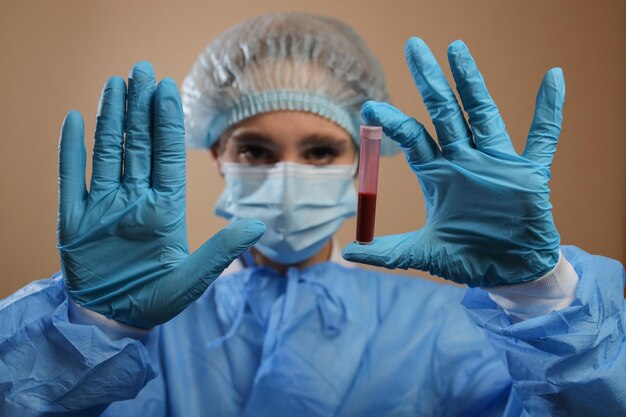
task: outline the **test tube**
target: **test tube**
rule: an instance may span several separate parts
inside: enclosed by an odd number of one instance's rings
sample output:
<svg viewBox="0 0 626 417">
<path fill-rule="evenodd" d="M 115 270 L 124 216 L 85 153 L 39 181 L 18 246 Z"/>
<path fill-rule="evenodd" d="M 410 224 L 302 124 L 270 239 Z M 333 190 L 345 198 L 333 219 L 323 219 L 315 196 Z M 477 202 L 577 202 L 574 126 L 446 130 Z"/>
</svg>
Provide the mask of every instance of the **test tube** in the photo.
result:
<svg viewBox="0 0 626 417">
<path fill-rule="evenodd" d="M 374 237 L 378 174 L 379 170 L 380 146 L 382 135 L 382 127 L 378 126 L 366 126 L 364 125 L 360 127 L 360 152 L 359 171 L 358 194 L 357 228 L 356 235 L 356 242 L 360 244 L 368 244 L 372 243 Z"/>
</svg>

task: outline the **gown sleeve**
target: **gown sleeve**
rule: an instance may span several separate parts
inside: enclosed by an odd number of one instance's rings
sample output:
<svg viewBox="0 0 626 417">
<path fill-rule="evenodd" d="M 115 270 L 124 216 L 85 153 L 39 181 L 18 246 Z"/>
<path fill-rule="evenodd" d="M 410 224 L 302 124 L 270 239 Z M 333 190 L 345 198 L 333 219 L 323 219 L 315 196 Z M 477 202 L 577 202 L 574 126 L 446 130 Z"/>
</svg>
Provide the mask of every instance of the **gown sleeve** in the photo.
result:
<svg viewBox="0 0 626 417">
<path fill-rule="evenodd" d="M 508 317 L 489 297 L 487 293 L 479 289 L 468 289 L 463 302 L 476 324 L 484 329 L 501 362 L 505 365 L 513 381 L 514 389 L 528 415 L 573 416 L 610 415 L 626 415 L 626 350 L 624 334 L 625 303 L 623 297 L 625 278 L 623 266 L 618 262 L 604 257 L 591 255 L 575 247 L 562 247 L 562 253 L 574 268 L 580 280 L 576 293 L 576 298 L 569 307 L 513 324 Z"/>
<path fill-rule="evenodd" d="M 140 340 L 126 337 L 115 340 L 108 337 L 97 326 L 71 323 L 68 318 L 68 298 L 60 272 L 49 279 L 35 281 L 12 295 L 0 301 L 0 411 L 1 416 L 59 415 L 68 416 L 100 416 L 112 402 L 135 398 L 158 373 L 157 342 L 158 330 L 151 332 Z M 150 385 L 158 389 L 158 382 Z M 148 388 L 143 396 L 150 394 Z"/>
</svg>

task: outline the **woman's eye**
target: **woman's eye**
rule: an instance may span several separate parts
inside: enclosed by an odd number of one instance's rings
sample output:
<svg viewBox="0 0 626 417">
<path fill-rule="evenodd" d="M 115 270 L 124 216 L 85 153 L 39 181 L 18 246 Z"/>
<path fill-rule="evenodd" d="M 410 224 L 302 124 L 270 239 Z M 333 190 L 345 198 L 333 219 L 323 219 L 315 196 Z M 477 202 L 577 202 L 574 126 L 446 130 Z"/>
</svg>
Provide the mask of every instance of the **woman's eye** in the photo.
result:
<svg viewBox="0 0 626 417">
<path fill-rule="evenodd" d="M 322 164 L 326 164 L 331 162 L 339 155 L 339 151 L 332 147 L 316 147 L 310 149 L 305 152 L 305 158 L 310 161 L 314 163 Z"/>
<path fill-rule="evenodd" d="M 240 147 L 238 151 L 238 156 L 243 162 L 255 164 L 269 164 L 274 163 L 275 157 L 271 151 L 261 146 L 248 145 Z"/>
</svg>

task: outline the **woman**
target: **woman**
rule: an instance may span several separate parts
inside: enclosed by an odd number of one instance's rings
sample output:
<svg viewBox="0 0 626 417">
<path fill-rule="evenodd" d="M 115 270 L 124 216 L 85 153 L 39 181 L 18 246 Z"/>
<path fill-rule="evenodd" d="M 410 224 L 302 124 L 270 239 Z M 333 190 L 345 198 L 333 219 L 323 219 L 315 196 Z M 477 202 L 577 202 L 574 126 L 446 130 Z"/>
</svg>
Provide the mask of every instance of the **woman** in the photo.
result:
<svg viewBox="0 0 626 417">
<path fill-rule="evenodd" d="M 548 201 L 549 168 L 559 135 L 564 88 L 560 70 L 551 70 L 543 81 L 525 155 L 515 155 L 500 117 L 464 44 L 453 42 L 448 55 L 461 99 L 472 125 L 471 132 L 441 70 L 423 42 L 415 38 L 407 42 L 407 61 L 435 124 L 440 149 L 420 124 L 386 103 L 367 101 L 361 110 L 366 123 L 384 126 L 385 134 L 399 144 L 420 181 L 429 210 L 425 227 L 416 232 L 379 238 L 370 246 L 348 245 L 344 258 L 383 266 L 422 269 L 471 286 L 460 304 L 463 289 L 360 269 L 342 260 L 332 238 L 344 219 L 355 213 L 354 180 L 360 107 L 367 100 L 388 100 L 379 64 L 357 35 L 339 21 L 303 14 L 274 14 L 245 21 L 217 38 L 200 57 L 183 86 L 187 140 L 191 147 L 210 148 L 227 183 L 215 211 L 232 223 L 190 256 L 186 241 L 183 113 L 175 83 L 167 79 L 156 84 L 151 66 L 142 62 L 132 69 L 127 90 L 123 79 L 111 77 L 103 92 L 98 119 L 90 190 L 85 189 L 82 119 L 73 111 L 64 122 L 60 147 L 59 247 L 63 272 L 33 284 L 1 302 L 0 387 L 3 415 L 148 415 L 152 416 L 229 415 L 273 416 L 432 415 L 615 415 L 625 408 L 623 300 L 624 270 L 618 263 L 571 248 L 560 248 Z M 392 140 L 384 138 L 384 154 L 396 151 Z"/>
</svg>

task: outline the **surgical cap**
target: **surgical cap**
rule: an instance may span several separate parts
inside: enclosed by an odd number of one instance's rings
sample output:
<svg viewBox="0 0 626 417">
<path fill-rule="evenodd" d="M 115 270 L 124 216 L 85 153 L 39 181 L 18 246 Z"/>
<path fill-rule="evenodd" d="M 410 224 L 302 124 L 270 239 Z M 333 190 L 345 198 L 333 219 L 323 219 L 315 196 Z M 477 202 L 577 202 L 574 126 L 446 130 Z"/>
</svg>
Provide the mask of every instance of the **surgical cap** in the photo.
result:
<svg viewBox="0 0 626 417">
<path fill-rule="evenodd" d="M 191 148 L 210 148 L 230 126 L 261 113 L 284 110 L 310 112 L 331 120 L 349 132 L 357 145 L 359 144 L 360 107 L 366 100 L 389 101 L 381 65 L 361 37 L 345 24 L 335 19 L 302 13 L 274 13 L 260 16 L 241 22 L 219 36 L 201 53 L 183 84 L 182 91 L 187 145 Z M 399 149 L 390 139 L 384 138 L 380 148 L 383 155 L 393 155 Z"/>
</svg>

